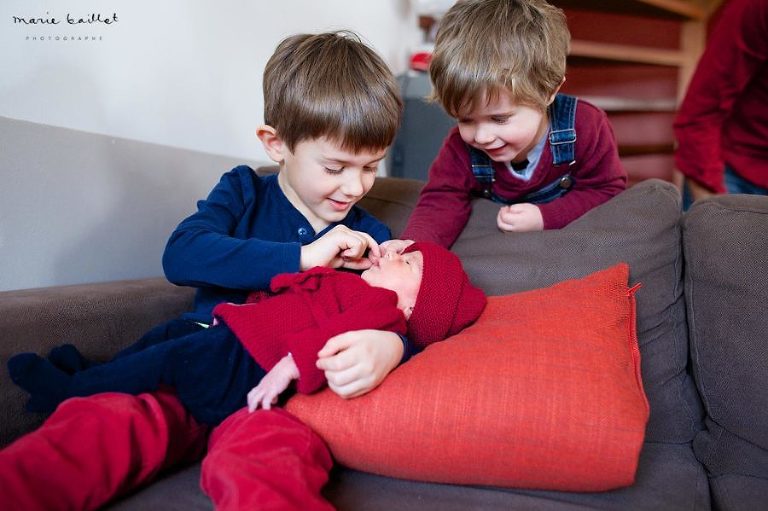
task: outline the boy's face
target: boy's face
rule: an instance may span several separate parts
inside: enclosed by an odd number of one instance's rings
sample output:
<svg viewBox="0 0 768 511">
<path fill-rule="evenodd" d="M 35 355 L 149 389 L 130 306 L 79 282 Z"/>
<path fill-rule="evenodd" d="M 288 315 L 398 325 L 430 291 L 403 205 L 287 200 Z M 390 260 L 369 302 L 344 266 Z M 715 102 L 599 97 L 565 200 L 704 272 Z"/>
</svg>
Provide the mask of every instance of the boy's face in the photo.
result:
<svg viewBox="0 0 768 511">
<path fill-rule="evenodd" d="M 480 101 L 471 111 L 464 112 L 458 118 L 458 126 L 461 137 L 468 144 L 486 153 L 494 162 L 520 162 L 526 159 L 528 153 L 536 144 L 546 130 L 548 122 L 544 113 L 535 108 L 515 103 L 508 91 L 501 89 L 491 101 Z"/>
<path fill-rule="evenodd" d="M 373 266 L 362 273 L 361 277 L 371 286 L 384 288 L 396 292 L 398 299 L 398 307 L 409 317 L 416 300 L 421 284 L 423 272 L 423 257 L 420 251 L 407 252 L 403 255 L 390 251 L 376 261 Z"/>
<path fill-rule="evenodd" d="M 304 215 L 317 233 L 332 223 L 343 220 L 350 210 L 370 189 L 374 182 L 379 162 L 384 158 L 386 149 L 376 150 L 365 150 L 355 153 L 343 150 L 336 143 L 324 138 L 300 141 L 291 152 L 283 145 L 282 154 L 284 164 L 277 179 L 281 188 L 290 202 Z"/>
</svg>

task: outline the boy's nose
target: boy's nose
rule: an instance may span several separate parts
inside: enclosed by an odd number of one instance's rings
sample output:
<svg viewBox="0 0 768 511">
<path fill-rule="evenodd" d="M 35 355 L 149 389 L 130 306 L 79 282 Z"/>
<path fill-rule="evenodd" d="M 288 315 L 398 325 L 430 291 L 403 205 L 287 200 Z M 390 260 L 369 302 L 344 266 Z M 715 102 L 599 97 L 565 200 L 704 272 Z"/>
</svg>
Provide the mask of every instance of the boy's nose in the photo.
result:
<svg viewBox="0 0 768 511">
<path fill-rule="evenodd" d="M 491 130 L 483 126 L 478 126 L 475 131 L 474 135 L 474 139 L 476 143 L 481 144 L 486 144 L 491 142 L 494 140 L 494 136 Z"/>
<path fill-rule="evenodd" d="M 364 191 L 364 187 L 361 174 L 356 172 L 349 172 L 341 187 L 342 192 L 347 196 L 358 197 L 362 195 Z"/>
</svg>

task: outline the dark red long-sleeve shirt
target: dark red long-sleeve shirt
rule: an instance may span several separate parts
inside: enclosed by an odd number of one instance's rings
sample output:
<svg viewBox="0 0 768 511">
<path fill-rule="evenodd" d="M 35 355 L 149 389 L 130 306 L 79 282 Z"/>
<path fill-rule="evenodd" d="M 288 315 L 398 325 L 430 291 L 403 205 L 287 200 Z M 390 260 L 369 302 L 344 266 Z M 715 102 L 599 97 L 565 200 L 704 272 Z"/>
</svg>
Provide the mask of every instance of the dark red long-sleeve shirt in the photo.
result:
<svg viewBox="0 0 768 511">
<path fill-rule="evenodd" d="M 493 191 L 502 198 L 513 200 L 537 190 L 570 172 L 574 182 L 572 189 L 563 196 L 549 203 L 536 205 L 541 209 L 545 229 L 561 228 L 591 209 L 603 203 L 625 189 L 627 176 L 620 162 L 613 131 L 604 112 L 587 102 L 579 100 L 576 111 L 575 126 L 577 135 L 574 165 L 554 166 L 550 148 L 547 142 L 532 176 L 527 181 L 515 176 L 503 163 L 494 162 L 495 176 Z M 483 189 L 472 173 L 469 150 L 455 127 L 447 137 L 429 172 L 428 181 L 401 237 L 421 241 L 432 241 L 449 248 L 466 225 L 471 211 L 472 193 Z"/>
<path fill-rule="evenodd" d="M 676 166 L 683 174 L 714 192 L 724 193 L 723 165 L 728 164 L 742 177 L 759 186 L 768 188 L 768 3 L 764 0 L 729 0 L 723 6 L 713 26 L 705 51 L 700 60 L 674 124 L 677 147 L 675 158 Z"/>
</svg>

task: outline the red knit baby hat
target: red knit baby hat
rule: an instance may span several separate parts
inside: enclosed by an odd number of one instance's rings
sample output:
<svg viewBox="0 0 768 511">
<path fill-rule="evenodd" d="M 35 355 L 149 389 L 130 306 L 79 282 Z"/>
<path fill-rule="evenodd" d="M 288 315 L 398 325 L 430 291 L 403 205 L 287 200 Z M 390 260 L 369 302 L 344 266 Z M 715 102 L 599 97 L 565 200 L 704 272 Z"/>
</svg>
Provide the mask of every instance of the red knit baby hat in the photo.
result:
<svg viewBox="0 0 768 511">
<path fill-rule="evenodd" d="M 408 321 L 408 336 L 418 347 L 422 348 L 430 343 L 442 340 L 457 333 L 471 324 L 478 318 L 486 304 L 486 298 L 482 290 L 472 285 L 457 256 L 441 246 L 431 242 L 417 242 L 406 248 L 403 253 L 421 251 L 423 258 L 423 271 L 421 284 L 412 313 Z"/>
</svg>

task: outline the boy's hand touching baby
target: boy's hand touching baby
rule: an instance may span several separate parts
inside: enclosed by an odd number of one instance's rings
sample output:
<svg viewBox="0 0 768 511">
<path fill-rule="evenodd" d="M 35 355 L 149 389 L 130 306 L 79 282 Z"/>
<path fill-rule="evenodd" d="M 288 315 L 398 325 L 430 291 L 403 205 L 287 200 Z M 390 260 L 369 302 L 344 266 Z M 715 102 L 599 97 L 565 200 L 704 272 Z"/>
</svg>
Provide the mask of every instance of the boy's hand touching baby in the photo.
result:
<svg viewBox="0 0 768 511">
<path fill-rule="evenodd" d="M 268 411 L 277 401 L 280 394 L 285 391 L 293 380 L 299 378 L 299 372 L 290 352 L 276 364 L 247 395 L 247 400 L 249 412 L 253 412 L 260 407 Z"/>
<path fill-rule="evenodd" d="M 393 252 L 399 254 L 403 252 L 406 248 L 414 243 L 414 240 L 393 239 L 383 242 L 379 247 L 381 252 L 377 255 L 374 255 L 372 251 L 369 255 L 369 258 L 374 265 L 380 257 L 384 257 L 389 252 Z"/>
<path fill-rule="evenodd" d="M 372 263 L 366 256 L 366 250 L 375 257 L 380 257 L 380 251 L 378 243 L 367 233 L 352 230 L 342 225 L 338 225 L 318 239 L 301 247 L 300 270 L 304 271 L 316 266 L 335 268 L 343 267 L 355 270 L 363 270 L 369 268 Z"/>
<path fill-rule="evenodd" d="M 544 227 L 543 217 L 540 210 L 536 205 L 528 203 L 522 203 L 502 207 L 497 216 L 497 225 L 500 230 L 506 232 L 520 232 L 541 231 Z"/>
</svg>

